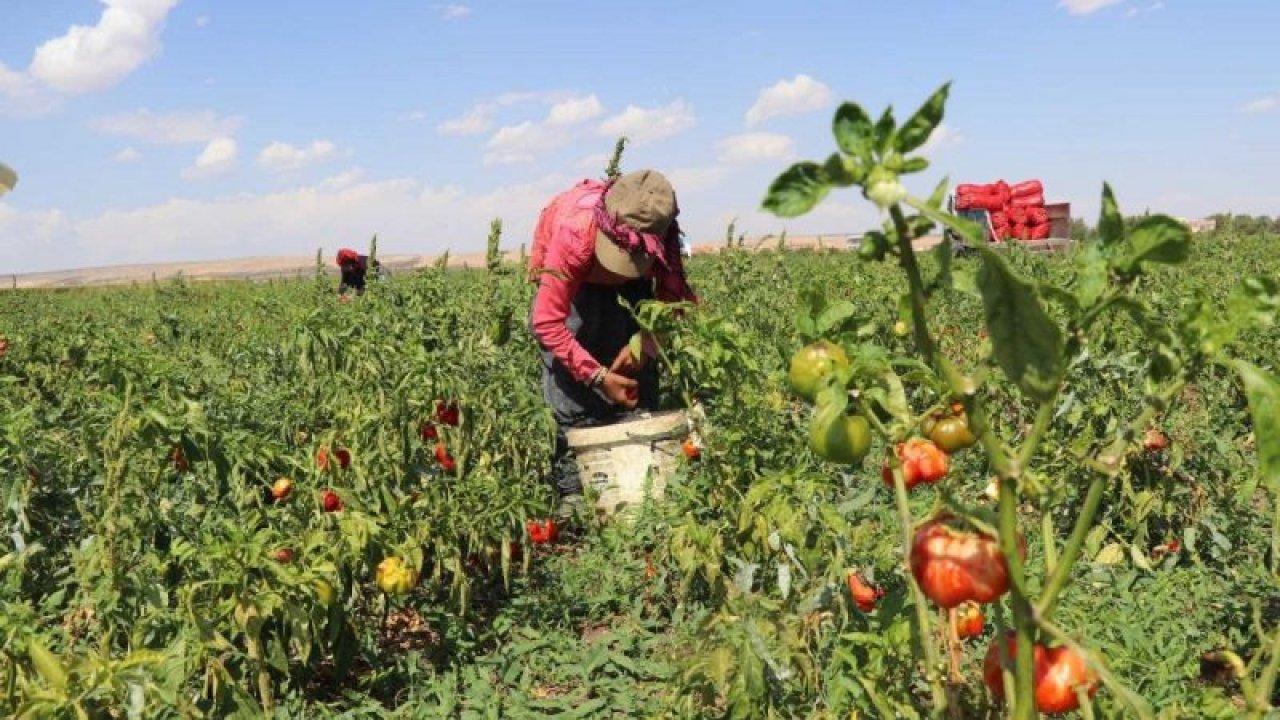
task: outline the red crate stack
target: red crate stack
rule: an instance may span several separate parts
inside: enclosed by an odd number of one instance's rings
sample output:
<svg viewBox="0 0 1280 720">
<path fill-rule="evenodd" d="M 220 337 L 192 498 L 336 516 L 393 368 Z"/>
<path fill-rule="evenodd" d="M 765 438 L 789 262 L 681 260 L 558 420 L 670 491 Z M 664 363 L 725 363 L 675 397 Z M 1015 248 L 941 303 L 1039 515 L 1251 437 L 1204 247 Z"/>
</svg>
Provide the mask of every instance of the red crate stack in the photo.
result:
<svg viewBox="0 0 1280 720">
<path fill-rule="evenodd" d="M 1043 185 L 1037 178 L 1010 185 L 1001 180 L 988 184 L 960 184 L 956 188 L 955 206 L 956 210 L 985 210 L 989 213 L 992 229 L 996 239 L 1036 240 L 1049 238 L 1050 234 L 1050 218 L 1045 206 Z"/>
</svg>

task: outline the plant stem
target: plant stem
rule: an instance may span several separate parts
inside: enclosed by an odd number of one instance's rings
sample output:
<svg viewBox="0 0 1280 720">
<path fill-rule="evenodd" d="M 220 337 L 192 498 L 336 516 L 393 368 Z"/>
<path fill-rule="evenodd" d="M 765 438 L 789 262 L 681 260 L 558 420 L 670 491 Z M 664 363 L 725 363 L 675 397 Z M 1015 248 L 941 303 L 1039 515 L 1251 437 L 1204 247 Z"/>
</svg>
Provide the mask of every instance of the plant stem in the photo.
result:
<svg viewBox="0 0 1280 720">
<path fill-rule="evenodd" d="M 1272 640 L 1270 651 L 1270 657 L 1267 665 L 1254 687 L 1255 695 L 1248 700 L 1252 705 L 1250 718 L 1263 718 L 1271 707 L 1270 701 L 1277 673 L 1280 668 L 1280 630 L 1277 630 Z"/>
<path fill-rule="evenodd" d="M 940 714 L 947 707 L 947 697 L 937 673 L 940 661 L 932 638 L 929 618 L 928 601 L 919 587 L 910 568 L 910 551 L 913 541 L 913 519 L 907 497 L 907 492 L 901 466 L 897 465 L 893 470 L 896 503 L 902 530 L 904 554 L 903 560 L 914 600 L 917 629 L 926 664 L 926 674 L 931 687 L 936 713 Z"/>
<path fill-rule="evenodd" d="M 890 212 L 897 234 L 900 264 L 907 275 L 910 289 L 913 324 L 913 338 L 917 347 L 924 357 L 926 364 L 933 365 L 936 348 L 928 331 L 925 303 L 925 291 L 923 282 L 911 242 L 910 231 L 900 205 L 895 204 L 890 207 Z"/>
<path fill-rule="evenodd" d="M 1048 429 L 1052 421 L 1053 409 L 1056 402 L 1057 393 L 1055 392 L 1053 397 L 1041 404 L 1038 410 L 1030 433 L 1019 450 L 1016 461 L 1020 467 L 1027 467 L 1035 453 L 1045 433 Z"/>
<path fill-rule="evenodd" d="M 1089 531 L 1093 526 L 1093 521 L 1106 485 L 1115 476 L 1111 475 L 1096 474 L 1090 482 L 1081 509 L 1071 533 L 1057 560 L 1053 565 L 1050 576 L 1043 588 L 1036 613 L 1046 620 L 1050 616 L 1056 605 L 1058 598 L 1069 579 L 1070 572 L 1079 555 Z"/>
<path fill-rule="evenodd" d="M 1034 611 L 1026 596 L 1024 568 L 1017 535 L 1017 514 L 1016 479 L 1007 476 L 1000 478 L 999 501 L 999 544 L 1008 566 L 1011 583 L 1011 600 L 1016 638 L 1014 707 L 1013 720 L 1034 720 L 1036 714 L 1033 685 L 1033 632 L 1035 628 Z"/>
<path fill-rule="evenodd" d="M 1042 533 L 1042 543 L 1044 547 L 1046 571 L 1050 573 L 1054 572 L 1059 562 L 1058 550 L 1056 544 L 1056 532 L 1051 513 L 1047 512 L 1042 515 L 1041 527 Z"/>
<path fill-rule="evenodd" d="M 948 699 L 937 673 L 940 661 L 931 638 L 927 601 L 910 571 L 910 553 L 913 537 L 913 522 L 901 467 L 897 464 L 893 470 L 895 494 L 903 535 L 903 556 L 915 600 L 917 628 L 927 667 L 926 672 L 933 693 L 935 712 L 940 714 L 947 706 Z M 926 363 L 932 367 L 935 356 L 935 348 L 928 331 L 924 286 L 911 242 L 910 231 L 900 206 L 895 203 L 889 209 L 897 233 L 899 262 L 908 279 L 913 323 L 913 338 Z"/>
<path fill-rule="evenodd" d="M 1273 577 L 1280 571 L 1280 497 L 1273 497 L 1274 510 L 1272 530 L 1271 566 L 1270 570 Z"/>
<path fill-rule="evenodd" d="M 1100 453 L 1098 461 L 1090 465 L 1098 474 L 1091 480 L 1074 527 L 1058 561 L 1044 587 L 1036 610 L 1042 621 L 1048 620 L 1056 604 L 1058 596 L 1067 583 L 1071 569 L 1091 528 L 1106 485 L 1117 477 L 1123 468 L 1123 454 L 1129 443 L 1127 436 L 1131 433 L 1140 433 L 1185 385 L 1185 381 L 1180 380 L 1167 387 L 1131 422 L 1126 430 L 1120 431 L 1115 439 Z"/>
<path fill-rule="evenodd" d="M 1036 714 L 1033 686 L 1033 646 L 1035 627 L 1035 610 L 1028 598 L 1017 525 L 1017 482 L 1027 461 L 1031 458 L 1051 421 L 1055 396 L 1041 405 L 1032 431 L 1019 454 L 1013 458 L 993 431 L 980 401 L 969 386 L 969 382 L 943 358 L 937 357 L 927 326 L 924 286 L 911 244 L 909 229 L 900 207 L 895 204 L 889 209 L 898 235 L 899 261 L 909 280 L 915 341 L 927 364 L 937 369 L 953 389 L 960 389 L 967 410 L 1000 483 L 999 504 L 999 545 L 1008 565 L 1011 584 L 1011 599 L 1017 643 L 1013 718 L 1017 720 L 1033 720 Z M 900 468 L 895 468 L 895 483 L 898 487 L 900 513 L 910 518 Z M 910 537 L 905 537 L 904 546 L 910 548 Z M 922 632 L 928 618 L 921 616 Z M 1059 568 L 1070 564 L 1060 563 Z"/>
<path fill-rule="evenodd" d="M 261 701 L 265 715 L 269 716 L 273 710 L 274 704 L 273 691 L 270 673 L 265 664 L 263 657 L 260 638 L 255 634 L 250 634 L 247 640 L 248 655 L 253 663 L 256 671 L 256 677 Z"/>
</svg>

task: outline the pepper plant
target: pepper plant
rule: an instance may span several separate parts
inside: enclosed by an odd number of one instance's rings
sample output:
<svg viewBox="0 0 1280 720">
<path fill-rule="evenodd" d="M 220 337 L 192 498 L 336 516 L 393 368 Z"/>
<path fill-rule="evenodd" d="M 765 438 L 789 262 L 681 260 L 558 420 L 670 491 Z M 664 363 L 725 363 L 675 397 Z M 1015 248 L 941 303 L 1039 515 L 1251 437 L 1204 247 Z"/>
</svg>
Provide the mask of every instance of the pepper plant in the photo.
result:
<svg viewBox="0 0 1280 720">
<path fill-rule="evenodd" d="M 1084 657 L 1087 669 L 1072 689 L 1079 702 L 1092 692 L 1087 675 L 1095 675 L 1135 717 L 1152 717 L 1149 705 L 1119 682 L 1102 659 L 1053 617 L 1106 494 L 1127 476 L 1130 460 L 1143 451 L 1143 437 L 1197 379 L 1217 366 L 1232 369 L 1242 377 L 1253 415 L 1262 479 L 1273 495 L 1280 490 L 1280 383 L 1262 370 L 1230 355 L 1231 343 L 1254 324 L 1272 322 L 1278 295 L 1274 278 L 1248 279 L 1239 284 L 1223 314 L 1207 303 L 1190 303 L 1178 317 L 1168 318 L 1143 298 L 1154 267 L 1184 262 L 1191 249 L 1191 234 L 1181 222 L 1164 215 L 1149 215 L 1127 226 L 1109 185 L 1104 185 L 1096 240 L 1077 248 L 1073 277 L 1061 284 L 1024 277 L 978 225 L 942 210 L 948 184 L 945 177 L 926 199 L 911 195 L 901 178 L 928 169 L 929 161 L 917 153 L 942 121 L 950 83 L 939 88 L 901 125 L 889 106 L 875 119 L 857 103 L 845 102 L 836 111 L 832 127 L 838 149 L 823 162 L 796 162 L 772 182 L 763 206 L 781 217 L 807 214 L 835 188 L 857 188 L 883 212 L 883 227 L 864 235 L 858 253 L 867 262 L 896 262 L 906 283 L 897 305 L 912 340 L 911 355 L 894 356 L 868 339 L 844 350 L 849 362 L 829 363 L 819 392 L 810 437 L 829 436 L 834 423 L 860 417 L 886 445 L 886 479 L 891 481 L 902 528 L 903 561 L 911 571 L 916 525 L 946 513 L 997 539 L 1008 574 L 1009 629 L 1015 642 L 993 644 L 996 673 L 987 680 L 994 694 L 1006 697 L 1011 717 L 1025 719 L 1049 709 L 1038 685 L 1048 643 Z M 1125 318 L 1145 337 L 1148 350 L 1142 404 L 1095 442 L 1071 446 L 1048 442 L 1049 431 L 1085 358 L 1117 352 L 1103 342 L 1103 319 Z M 967 420 L 995 480 L 996 511 L 973 507 L 941 488 L 929 518 L 914 518 L 907 496 L 912 482 L 893 448 L 921 434 L 921 426 L 954 403 Z M 989 344 L 975 362 L 963 363 L 943 352 L 929 310 L 936 295 L 959 291 L 979 295 Z M 920 575 L 907 572 L 915 599 L 914 636 L 929 684 L 934 714 L 956 713 L 955 687 L 945 683 Z M 937 272 L 926 273 L 914 243 L 941 225 L 950 229 L 979 254 L 976 268 L 952 266 L 953 247 L 946 238 L 934 248 Z M 1045 571 L 1042 578 L 1029 577 L 1020 538 L 1036 517 L 1021 508 L 1038 509 Z M 1031 421 L 1002 429 L 993 395 L 1008 384 L 1015 388 Z M 1249 708 L 1258 717 L 1267 710 L 1279 653 L 1272 653 L 1272 662 L 1250 688 Z M 1061 541 L 1048 503 L 1075 493 L 1079 496 L 1074 522 Z M 1038 469 L 1066 453 L 1088 476 L 1049 477 Z"/>
</svg>

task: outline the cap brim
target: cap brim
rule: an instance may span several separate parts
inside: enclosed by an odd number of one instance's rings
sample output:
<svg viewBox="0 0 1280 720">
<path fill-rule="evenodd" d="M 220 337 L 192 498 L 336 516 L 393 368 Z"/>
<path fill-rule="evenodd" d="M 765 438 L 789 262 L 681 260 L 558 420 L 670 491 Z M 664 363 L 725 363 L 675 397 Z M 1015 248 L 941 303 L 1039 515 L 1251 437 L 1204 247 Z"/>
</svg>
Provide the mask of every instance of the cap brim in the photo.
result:
<svg viewBox="0 0 1280 720">
<path fill-rule="evenodd" d="M 16 187 L 18 179 L 15 171 L 3 163 L 0 163 L 0 195 L 3 195 Z"/>
<path fill-rule="evenodd" d="M 602 267 L 617 275 L 628 278 L 639 278 L 644 276 L 652 266 L 653 259 L 645 255 L 629 253 L 616 245 L 609 236 L 602 231 L 597 231 L 595 254 L 597 260 Z"/>
</svg>

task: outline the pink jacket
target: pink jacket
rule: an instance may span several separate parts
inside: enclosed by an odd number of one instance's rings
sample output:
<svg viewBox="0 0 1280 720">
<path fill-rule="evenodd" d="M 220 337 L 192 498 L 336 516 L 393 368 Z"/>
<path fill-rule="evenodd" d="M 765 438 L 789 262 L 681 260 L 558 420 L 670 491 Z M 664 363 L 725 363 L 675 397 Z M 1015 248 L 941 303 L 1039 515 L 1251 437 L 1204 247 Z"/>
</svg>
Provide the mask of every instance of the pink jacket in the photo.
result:
<svg viewBox="0 0 1280 720">
<path fill-rule="evenodd" d="M 555 198 L 543 210 L 536 225 L 529 266 L 539 272 L 539 287 L 533 303 L 532 328 L 540 343 L 580 382 L 587 383 L 604 362 L 611 362 L 612 358 L 598 359 L 593 357 L 576 340 L 566 326 L 572 300 L 582 283 L 601 282 L 608 278 L 595 262 L 595 240 L 597 232 L 594 212 L 608 186 L 605 181 L 584 180 Z M 676 256 L 669 264 L 675 270 L 665 271 L 656 262 L 650 276 L 657 280 L 656 298 L 663 301 L 697 301 L 697 297 L 687 283 L 677 249 Z"/>
</svg>

